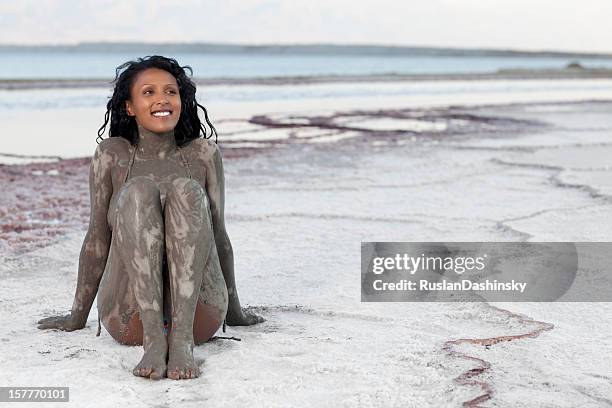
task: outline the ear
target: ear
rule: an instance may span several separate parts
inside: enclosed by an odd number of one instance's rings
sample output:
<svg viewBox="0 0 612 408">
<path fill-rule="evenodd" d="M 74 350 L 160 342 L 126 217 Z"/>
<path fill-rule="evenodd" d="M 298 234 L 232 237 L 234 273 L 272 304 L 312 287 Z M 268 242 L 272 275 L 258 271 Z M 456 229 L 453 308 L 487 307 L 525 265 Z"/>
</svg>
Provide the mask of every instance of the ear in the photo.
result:
<svg viewBox="0 0 612 408">
<path fill-rule="evenodd" d="M 128 116 L 135 116 L 134 110 L 131 101 L 127 100 L 126 101 L 126 109 Z"/>
</svg>

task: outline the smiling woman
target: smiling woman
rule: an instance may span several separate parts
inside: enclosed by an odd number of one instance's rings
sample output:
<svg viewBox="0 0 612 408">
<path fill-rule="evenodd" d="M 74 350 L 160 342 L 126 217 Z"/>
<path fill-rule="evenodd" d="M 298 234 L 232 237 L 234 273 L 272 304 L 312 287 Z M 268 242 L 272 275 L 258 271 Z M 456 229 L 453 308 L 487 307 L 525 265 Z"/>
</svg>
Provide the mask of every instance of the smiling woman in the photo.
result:
<svg viewBox="0 0 612 408">
<path fill-rule="evenodd" d="M 164 133 L 173 131 L 178 122 L 181 111 L 181 101 L 177 82 L 173 76 L 165 70 L 155 68 L 151 68 L 146 71 L 146 75 L 140 75 L 135 82 L 133 86 L 133 91 L 131 100 L 126 101 L 126 108 L 129 116 L 135 117 L 140 125 L 156 133 Z"/>
<path fill-rule="evenodd" d="M 101 141 L 93 156 L 90 169 L 90 189 L 91 211 L 89 228 L 80 253 L 77 289 L 70 315 L 50 317 L 38 322 L 41 329 L 53 328 L 69 331 L 83 328 L 97 292 L 98 316 L 112 337 L 122 344 L 143 345 L 145 355 L 133 371 L 134 375 L 158 379 L 167 376 L 173 379 L 198 377 L 200 370 L 193 357 L 193 346 L 208 341 L 225 319 L 228 325 L 249 325 L 262 322 L 263 318 L 245 311 L 241 307 L 235 285 L 232 247 L 224 225 L 224 179 L 221 155 L 216 144 L 209 140 L 216 133 L 204 107 L 196 102 L 194 84 L 175 60 L 159 56 L 154 56 L 125 63 L 117 69 L 114 93 L 108 103 L 104 123 L 97 134 L 100 139 L 110 119 L 109 138 Z M 202 108 L 211 132 L 209 137 L 198 116 L 198 108 Z"/>
</svg>

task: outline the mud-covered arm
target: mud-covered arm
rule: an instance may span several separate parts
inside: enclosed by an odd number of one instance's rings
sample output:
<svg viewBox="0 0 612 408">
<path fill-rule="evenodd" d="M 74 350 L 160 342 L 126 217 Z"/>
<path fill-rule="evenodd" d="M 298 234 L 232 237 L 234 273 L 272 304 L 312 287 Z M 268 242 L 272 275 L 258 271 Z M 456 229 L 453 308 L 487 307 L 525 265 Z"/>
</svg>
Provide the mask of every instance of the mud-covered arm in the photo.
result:
<svg viewBox="0 0 612 408">
<path fill-rule="evenodd" d="M 232 325 L 249 325 L 262 322 L 264 319 L 252 313 L 242 309 L 237 292 L 234 271 L 234 259 L 232 246 L 225 227 L 224 215 L 225 199 L 224 173 L 221 155 L 218 146 L 210 142 L 207 149 L 211 149 L 207 155 L 206 166 L 206 186 L 211 212 L 215 241 L 219 257 L 220 264 L 227 287 L 229 304 L 226 319 L 227 324 Z"/>
<path fill-rule="evenodd" d="M 56 329 L 71 331 L 84 328 L 104 270 L 109 249 L 111 235 L 106 216 L 112 192 L 112 181 L 111 177 L 112 155 L 105 147 L 106 143 L 103 141 L 97 148 L 91 161 L 89 174 L 90 200 L 91 209 L 89 226 L 80 253 L 76 292 L 70 314 L 62 316 L 54 316 L 39 320 L 38 329 Z"/>
<path fill-rule="evenodd" d="M 111 233 L 107 220 L 107 214 L 112 193 L 112 184 L 111 171 L 113 159 L 112 154 L 101 143 L 95 152 L 90 165 L 89 181 L 90 193 L 90 223 L 80 253 L 76 292 L 71 311 L 74 318 L 80 323 L 85 324 L 98 289 L 105 267 L 110 247 Z"/>
</svg>

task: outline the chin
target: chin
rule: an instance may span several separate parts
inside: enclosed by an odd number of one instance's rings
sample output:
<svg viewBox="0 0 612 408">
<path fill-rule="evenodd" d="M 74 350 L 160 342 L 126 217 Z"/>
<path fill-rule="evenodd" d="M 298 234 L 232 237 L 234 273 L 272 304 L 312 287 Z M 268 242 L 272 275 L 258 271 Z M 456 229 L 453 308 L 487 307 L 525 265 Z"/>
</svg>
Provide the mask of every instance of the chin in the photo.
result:
<svg viewBox="0 0 612 408">
<path fill-rule="evenodd" d="M 175 125 L 173 126 L 158 126 L 144 127 L 148 130 L 155 133 L 166 133 L 171 131 L 175 129 L 176 126 Z"/>
</svg>

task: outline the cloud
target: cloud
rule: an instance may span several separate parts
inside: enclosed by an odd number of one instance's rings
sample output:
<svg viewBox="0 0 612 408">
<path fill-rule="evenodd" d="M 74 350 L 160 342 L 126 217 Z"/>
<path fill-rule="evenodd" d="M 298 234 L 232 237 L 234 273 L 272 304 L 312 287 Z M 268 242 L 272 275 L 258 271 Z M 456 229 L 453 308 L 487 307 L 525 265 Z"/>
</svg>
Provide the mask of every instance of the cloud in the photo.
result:
<svg viewBox="0 0 612 408">
<path fill-rule="evenodd" d="M 415 0 L 408 2 L 393 0 L 330 0 L 326 1 L 306 0 L 279 1 L 269 0 L 227 0 L 223 2 L 186 0 L 178 2 L 95 0 L 71 1 L 49 0 L 0 2 L 0 36 L 2 43 L 68 43 L 102 41 L 265 43 L 344 43 L 503 48 L 550 49 L 612 51 L 612 30 L 608 27 L 607 18 L 612 12 L 612 2 L 605 0 L 495 0 Z"/>
</svg>

